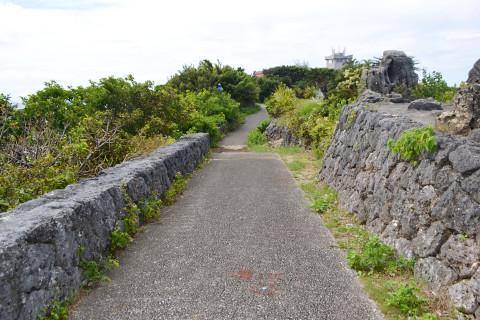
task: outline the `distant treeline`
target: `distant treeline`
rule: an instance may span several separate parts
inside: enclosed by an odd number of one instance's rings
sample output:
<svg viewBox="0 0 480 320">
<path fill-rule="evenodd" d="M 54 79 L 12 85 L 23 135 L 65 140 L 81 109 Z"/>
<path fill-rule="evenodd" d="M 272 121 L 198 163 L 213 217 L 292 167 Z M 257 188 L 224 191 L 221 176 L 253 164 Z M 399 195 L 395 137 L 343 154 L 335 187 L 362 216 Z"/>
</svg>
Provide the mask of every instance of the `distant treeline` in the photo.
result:
<svg viewBox="0 0 480 320">
<path fill-rule="evenodd" d="M 281 83 L 294 90 L 297 98 L 310 98 L 315 96 L 319 89 L 325 95 L 336 87 L 343 79 L 343 74 L 342 70 L 338 70 L 323 68 L 311 68 L 307 66 L 294 65 L 292 66 L 279 66 L 263 70 L 263 77 L 256 79 L 260 88 L 260 100 L 263 101 L 270 96 Z M 347 68 L 352 67 L 356 63 L 353 61 L 345 66 Z"/>
</svg>

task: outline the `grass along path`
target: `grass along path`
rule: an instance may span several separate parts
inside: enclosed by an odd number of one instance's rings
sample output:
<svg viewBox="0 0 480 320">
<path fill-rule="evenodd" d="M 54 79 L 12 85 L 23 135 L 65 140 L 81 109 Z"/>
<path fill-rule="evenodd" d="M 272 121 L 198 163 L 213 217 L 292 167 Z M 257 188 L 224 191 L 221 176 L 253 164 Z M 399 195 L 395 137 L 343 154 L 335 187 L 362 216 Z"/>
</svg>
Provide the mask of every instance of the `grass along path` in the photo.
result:
<svg viewBox="0 0 480 320">
<path fill-rule="evenodd" d="M 272 148 L 266 145 L 263 139 L 256 137 L 253 142 L 249 140 L 249 149 L 257 152 L 273 152 L 278 153 L 311 203 L 311 208 L 322 216 L 324 224 L 331 232 L 340 248 L 344 251 L 350 267 L 356 270 L 359 278 L 369 296 L 377 305 L 387 319 L 416 319 L 423 320 L 446 319 L 456 319 L 455 314 L 447 299 L 445 294 L 434 294 L 428 290 L 425 285 L 414 278 L 413 271 L 415 261 L 396 256 L 393 249 L 383 243 L 375 236 L 369 233 L 367 229 L 359 223 L 354 215 L 341 207 L 338 202 L 336 191 L 318 181 L 317 175 L 321 165 L 321 161 L 315 158 L 311 152 L 300 147 L 286 147 Z"/>
</svg>

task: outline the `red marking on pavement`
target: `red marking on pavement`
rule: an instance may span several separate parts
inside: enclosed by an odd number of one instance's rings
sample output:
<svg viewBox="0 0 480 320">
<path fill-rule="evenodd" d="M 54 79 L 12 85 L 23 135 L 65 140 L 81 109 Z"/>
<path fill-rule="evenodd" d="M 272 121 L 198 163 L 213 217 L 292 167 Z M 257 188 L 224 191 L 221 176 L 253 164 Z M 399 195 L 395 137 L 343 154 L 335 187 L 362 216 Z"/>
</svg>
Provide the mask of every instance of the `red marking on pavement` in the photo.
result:
<svg viewBox="0 0 480 320">
<path fill-rule="evenodd" d="M 249 291 L 256 295 L 263 296 L 273 296 L 276 292 L 280 283 L 284 279 L 284 274 L 279 272 L 267 273 L 255 273 L 247 269 L 243 269 L 237 273 L 233 273 L 233 276 L 245 281 L 253 282 L 249 287 Z"/>
<path fill-rule="evenodd" d="M 239 271 L 238 273 L 234 273 L 234 275 L 238 277 L 239 279 L 249 281 L 253 278 L 253 274 L 254 274 L 252 271 L 244 269 L 244 270 Z"/>
</svg>

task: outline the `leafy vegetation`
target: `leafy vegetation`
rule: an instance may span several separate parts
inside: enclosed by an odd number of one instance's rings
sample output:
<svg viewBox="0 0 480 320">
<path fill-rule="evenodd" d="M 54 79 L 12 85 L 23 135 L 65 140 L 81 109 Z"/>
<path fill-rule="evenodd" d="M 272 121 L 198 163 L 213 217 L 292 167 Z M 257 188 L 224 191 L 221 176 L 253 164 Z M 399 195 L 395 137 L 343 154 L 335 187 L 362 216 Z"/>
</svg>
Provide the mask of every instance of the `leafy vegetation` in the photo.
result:
<svg viewBox="0 0 480 320">
<path fill-rule="evenodd" d="M 266 102 L 266 108 L 268 113 L 273 117 L 279 117 L 289 111 L 293 110 L 296 99 L 295 92 L 290 88 L 283 84 L 281 84 L 275 91 L 272 95 Z"/>
<path fill-rule="evenodd" d="M 269 125 L 270 125 L 271 121 L 271 119 L 267 118 L 269 119 L 266 119 L 262 120 L 258 126 L 257 127 L 258 131 L 261 131 L 259 132 L 264 133 Z"/>
<path fill-rule="evenodd" d="M 169 205 L 173 204 L 178 196 L 182 194 L 186 187 L 187 183 L 187 178 L 189 178 L 184 176 L 180 173 L 177 173 L 177 174 L 174 181 L 170 186 L 163 196 L 163 202 L 168 205 Z"/>
<path fill-rule="evenodd" d="M 168 82 L 169 85 L 181 92 L 195 92 L 216 87 L 219 82 L 225 91 L 235 100 L 239 102 L 242 108 L 254 106 L 259 97 L 260 89 L 253 77 L 245 73 L 242 68 L 234 68 L 228 65 L 224 66 L 219 62 L 214 64 L 207 60 L 202 60 L 197 67 L 191 66 L 184 66 L 182 70 L 171 78 Z"/>
<path fill-rule="evenodd" d="M 308 195 L 312 202 L 310 207 L 316 211 L 317 213 L 321 214 L 325 213 L 332 208 L 337 205 L 337 195 L 334 190 L 327 186 L 323 186 L 322 188 L 318 188 L 315 184 L 311 183 L 306 183 L 301 186 L 303 191 Z"/>
<path fill-rule="evenodd" d="M 404 314 L 410 316 L 417 316 L 422 313 L 423 307 L 427 304 L 427 300 L 424 297 L 420 296 L 420 290 L 414 282 L 404 283 L 394 283 L 396 282 L 388 284 L 393 287 L 392 291 L 388 292 L 386 300 L 387 305 L 392 306 L 397 308 Z"/>
<path fill-rule="evenodd" d="M 266 138 L 262 132 L 257 128 L 249 132 L 248 136 L 247 137 L 247 145 L 250 147 L 256 146 L 263 145 L 266 143 Z"/>
<path fill-rule="evenodd" d="M 414 128 L 404 131 L 397 140 L 391 139 L 388 140 L 387 145 L 392 152 L 400 154 L 401 159 L 410 163 L 415 166 L 419 157 L 426 153 L 432 153 L 436 151 L 438 147 L 433 127 L 429 126 L 428 127 L 418 128 Z"/>
<path fill-rule="evenodd" d="M 259 89 L 254 79 L 242 70 L 202 61 L 198 68 L 186 67 L 178 73 L 165 85 L 155 85 L 152 81 L 138 82 L 131 76 L 124 78 L 107 77 L 83 86 L 66 88 L 53 81 L 46 83 L 43 89 L 23 99 L 24 109 L 17 109 L 8 96 L 0 94 L 0 213 L 54 189 L 63 188 L 81 178 L 94 176 L 103 169 L 151 151 L 163 145 L 172 143 L 184 134 L 199 132 L 209 132 L 213 145 L 218 142 L 226 131 L 236 128 L 243 120 L 243 110 L 247 113 L 255 112 Z M 219 93 L 215 87 L 218 82 L 222 83 L 224 91 Z"/>
<path fill-rule="evenodd" d="M 376 237 L 369 237 L 368 240 L 361 244 L 360 250 L 350 251 L 347 256 L 348 264 L 354 269 L 358 271 L 377 272 L 389 272 L 393 273 L 401 271 L 413 272 L 413 268 L 415 263 L 415 259 L 407 259 L 403 257 L 396 257 L 394 250 L 385 244 Z"/>
<path fill-rule="evenodd" d="M 128 233 L 118 228 L 117 228 L 112 231 L 111 236 L 111 240 L 110 249 L 113 253 L 114 252 L 118 250 L 126 248 L 126 246 L 130 243 L 132 239 Z"/>
<path fill-rule="evenodd" d="M 163 204 L 162 200 L 157 197 L 156 194 L 152 194 L 147 200 L 144 205 L 140 208 L 142 215 L 146 222 L 151 222 L 159 219 L 161 214 L 161 210 L 163 206 Z"/>
<path fill-rule="evenodd" d="M 447 82 L 443 78 L 442 74 L 440 72 L 434 71 L 432 73 L 428 73 L 424 68 L 422 71 L 423 76 L 421 82 L 415 87 L 413 91 L 413 95 L 418 98 L 426 98 L 431 97 L 438 101 L 443 102 L 451 102 L 457 90 L 456 86 L 452 87 L 448 86 Z"/>
<path fill-rule="evenodd" d="M 54 301 L 50 306 L 44 309 L 37 319 L 40 320 L 68 320 L 69 318 L 69 303 L 67 302 Z"/>
<path fill-rule="evenodd" d="M 103 282 L 107 282 L 111 280 L 106 276 L 104 272 L 97 262 L 92 260 L 81 260 L 79 264 L 79 266 L 82 270 L 83 271 L 83 275 L 89 284 L 90 285 L 92 285 L 102 281 Z"/>
</svg>

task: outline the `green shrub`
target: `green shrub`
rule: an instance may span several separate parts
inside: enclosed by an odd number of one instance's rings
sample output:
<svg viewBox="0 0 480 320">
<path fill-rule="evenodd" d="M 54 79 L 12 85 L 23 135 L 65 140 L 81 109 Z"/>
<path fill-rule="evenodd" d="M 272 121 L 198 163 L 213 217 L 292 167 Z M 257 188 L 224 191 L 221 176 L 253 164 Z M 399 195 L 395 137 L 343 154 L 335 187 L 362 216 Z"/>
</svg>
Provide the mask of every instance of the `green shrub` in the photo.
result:
<svg viewBox="0 0 480 320">
<path fill-rule="evenodd" d="M 111 234 L 111 241 L 110 248 L 111 252 L 114 252 L 120 249 L 124 249 L 129 244 L 132 239 L 128 233 L 117 228 L 117 229 L 113 230 Z"/>
<path fill-rule="evenodd" d="M 257 129 L 252 129 L 254 130 L 250 131 L 247 137 L 247 145 L 250 147 L 255 146 L 262 145 L 266 144 L 267 141 L 265 136 L 261 131 Z"/>
<path fill-rule="evenodd" d="M 319 188 L 313 183 L 308 183 L 310 184 L 305 184 L 301 186 L 302 190 L 305 192 L 312 202 L 310 206 L 313 209 L 318 213 L 322 214 L 335 207 L 337 203 L 337 198 L 338 196 L 335 190 L 326 185 Z"/>
<path fill-rule="evenodd" d="M 415 87 L 413 91 L 413 95 L 418 98 L 427 98 L 431 97 L 438 101 L 445 102 L 451 102 L 457 90 L 457 87 L 449 87 L 447 83 L 440 72 L 434 71 L 432 73 L 428 73 L 425 69 L 422 71 L 423 75 L 421 82 Z"/>
<path fill-rule="evenodd" d="M 170 186 L 163 196 L 163 202 L 168 205 L 170 205 L 174 203 L 178 195 L 182 194 L 184 190 L 185 190 L 187 185 L 187 181 L 185 177 L 180 173 L 177 173 L 174 181 Z"/>
<path fill-rule="evenodd" d="M 267 118 L 269 119 L 266 119 L 262 120 L 258 126 L 257 127 L 258 131 L 261 131 L 259 132 L 264 133 L 269 125 L 270 125 L 271 121 L 271 119 Z"/>
<path fill-rule="evenodd" d="M 307 86 L 303 91 L 303 98 L 306 99 L 310 99 L 315 97 L 316 93 L 316 88 L 313 86 Z"/>
<path fill-rule="evenodd" d="M 181 92 L 198 92 L 205 89 L 210 90 L 216 87 L 218 83 L 221 83 L 225 91 L 244 107 L 252 106 L 258 101 L 260 89 L 255 79 L 251 76 L 245 73 L 242 68 L 234 68 L 227 65 L 223 65 L 219 62 L 215 64 L 207 60 L 202 60 L 197 67 L 191 66 L 184 66 L 183 69 L 176 74 L 168 81 L 168 85 Z"/>
<path fill-rule="evenodd" d="M 84 277 L 85 277 L 87 281 L 89 286 L 95 285 L 99 282 L 106 282 L 110 281 L 110 278 L 106 276 L 102 269 L 96 261 L 90 260 L 81 260 L 78 266 L 82 269 L 82 273 Z"/>
<path fill-rule="evenodd" d="M 361 271 L 385 271 L 391 263 L 395 261 L 395 255 L 394 250 L 390 247 L 384 244 L 381 240 L 376 237 L 372 237 L 365 243 L 362 249 L 359 253 L 352 251 L 348 253 L 347 258 L 350 267 L 356 270 Z"/>
<path fill-rule="evenodd" d="M 68 320 L 69 318 L 69 303 L 67 302 L 54 301 L 50 306 L 45 308 L 38 317 L 38 320 Z"/>
<path fill-rule="evenodd" d="M 398 284 L 392 283 L 392 287 L 395 287 L 392 292 L 387 293 L 386 301 L 387 305 L 393 306 L 399 309 L 403 313 L 410 316 L 417 316 L 422 312 L 422 308 L 427 304 L 427 300 L 419 295 L 420 290 L 418 288 L 415 283 L 411 282 L 412 283 L 404 283 Z"/>
<path fill-rule="evenodd" d="M 266 102 L 266 108 L 268 113 L 273 117 L 278 117 L 287 112 L 293 110 L 296 99 L 296 96 L 294 91 L 286 86 L 281 84 L 276 90 L 273 94 Z"/>
<path fill-rule="evenodd" d="M 160 218 L 161 210 L 163 206 L 163 202 L 159 199 L 157 197 L 155 194 L 152 194 L 141 208 L 141 212 L 146 222 L 149 222 L 157 220 Z"/>
<path fill-rule="evenodd" d="M 413 273 L 413 269 L 416 262 L 414 258 L 408 259 L 402 256 L 397 258 L 394 249 L 385 244 L 377 237 L 370 237 L 362 244 L 359 252 L 351 251 L 348 253 L 347 258 L 350 267 L 358 271 L 377 272 L 384 272 L 388 274 L 397 274 L 404 272 Z"/>
<path fill-rule="evenodd" d="M 125 209 L 127 214 L 126 215 L 122 220 L 123 222 L 123 231 L 127 233 L 128 235 L 132 237 L 138 232 L 139 226 L 139 215 L 140 211 L 138 207 L 135 203 L 131 202 L 129 203 L 128 203 Z"/>
<path fill-rule="evenodd" d="M 260 88 L 259 99 L 262 103 L 263 102 L 269 97 L 273 94 L 279 85 L 280 85 L 281 81 L 267 77 L 256 78 L 257 84 Z"/>
<path fill-rule="evenodd" d="M 387 145 L 392 152 L 400 154 L 401 159 L 410 163 L 415 166 L 419 157 L 420 156 L 426 153 L 432 153 L 436 151 L 438 147 L 433 128 L 429 126 L 430 127 L 416 128 L 410 129 L 402 133 L 398 140 L 390 139 L 388 140 Z"/>
</svg>

